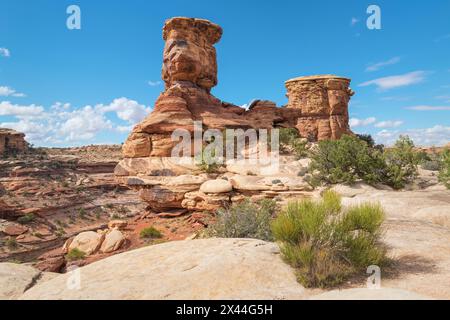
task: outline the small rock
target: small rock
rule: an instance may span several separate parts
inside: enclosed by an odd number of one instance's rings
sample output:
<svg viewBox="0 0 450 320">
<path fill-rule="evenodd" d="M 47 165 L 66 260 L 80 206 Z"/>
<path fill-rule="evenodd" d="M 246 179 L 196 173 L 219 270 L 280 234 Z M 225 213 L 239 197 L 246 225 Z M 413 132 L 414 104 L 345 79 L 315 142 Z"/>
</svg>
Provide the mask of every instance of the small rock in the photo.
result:
<svg viewBox="0 0 450 320">
<path fill-rule="evenodd" d="M 121 230 L 125 229 L 128 223 L 124 220 L 113 220 L 108 223 L 108 228 L 111 229 L 116 229 Z"/>
<path fill-rule="evenodd" d="M 232 186 L 230 182 L 226 180 L 221 179 L 218 179 L 214 180 L 210 180 L 203 183 L 200 188 L 200 191 L 206 193 L 224 193 L 232 191 Z"/>
</svg>

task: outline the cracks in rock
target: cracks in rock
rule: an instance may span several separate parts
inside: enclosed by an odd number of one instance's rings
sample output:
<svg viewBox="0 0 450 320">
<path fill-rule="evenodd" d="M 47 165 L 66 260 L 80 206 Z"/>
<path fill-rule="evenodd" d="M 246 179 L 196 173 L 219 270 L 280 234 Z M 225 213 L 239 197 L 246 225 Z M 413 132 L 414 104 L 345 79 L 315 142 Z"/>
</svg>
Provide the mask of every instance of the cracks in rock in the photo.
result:
<svg viewBox="0 0 450 320">
<path fill-rule="evenodd" d="M 43 274 L 43 272 L 40 272 L 34 276 L 31 280 L 29 284 L 25 287 L 23 293 L 24 293 L 30 289 L 37 284 L 40 279 L 42 278 Z"/>
</svg>

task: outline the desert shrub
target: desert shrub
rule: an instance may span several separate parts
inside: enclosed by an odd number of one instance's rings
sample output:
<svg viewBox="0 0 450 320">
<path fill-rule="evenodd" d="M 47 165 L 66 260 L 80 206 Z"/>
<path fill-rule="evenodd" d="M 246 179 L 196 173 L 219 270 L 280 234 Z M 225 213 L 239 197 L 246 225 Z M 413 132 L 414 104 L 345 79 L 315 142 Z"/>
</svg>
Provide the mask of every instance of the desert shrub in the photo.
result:
<svg viewBox="0 0 450 320">
<path fill-rule="evenodd" d="M 324 183 L 328 183 L 332 184 L 339 183 L 353 184 L 356 180 L 361 179 L 368 183 L 375 183 L 381 181 L 381 177 L 385 167 L 382 154 L 378 149 L 370 147 L 366 141 L 362 140 L 355 136 L 345 135 L 338 140 L 328 140 L 320 141 L 317 148 L 312 152 L 311 160 L 312 160 L 309 170 L 313 173 L 312 182 L 313 185 L 319 185 Z"/>
<path fill-rule="evenodd" d="M 441 156 L 442 166 L 439 173 L 439 181 L 445 184 L 448 189 L 450 189 L 450 149 L 447 149 L 442 152 Z"/>
<path fill-rule="evenodd" d="M 17 249 L 18 245 L 18 244 L 15 238 L 13 237 L 9 237 L 6 241 L 5 243 L 9 250 L 13 250 Z"/>
<path fill-rule="evenodd" d="M 384 154 L 384 158 L 386 163 L 386 168 L 383 177 L 383 181 L 394 188 L 397 189 L 403 188 L 406 184 L 412 181 L 417 175 L 417 168 L 419 161 L 418 153 L 414 149 L 414 142 L 407 136 L 401 136 L 396 142 L 393 148 L 387 149 Z"/>
<path fill-rule="evenodd" d="M 270 225 L 271 220 L 275 213 L 276 207 L 275 201 L 266 199 L 260 201 L 256 203 L 252 203 L 248 198 L 242 202 L 234 204 L 228 208 L 217 210 L 217 222 L 210 227 L 209 226 L 207 233 L 210 236 L 226 238 L 250 238 L 259 239 L 267 241 L 271 241 L 272 237 Z"/>
<path fill-rule="evenodd" d="M 218 163 L 218 159 L 215 159 L 215 153 L 213 149 L 212 152 L 208 153 L 204 148 L 201 153 L 195 157 L 198 162 L 197 166 L 198 166 L 199 169 L 207 173 L 213 173 L 217 172 L 220 167 L 220 164 Z"/>
<path fill-rule="evenodd" d="M 374 145 L 367 137 L 363 140 L 355 136 L 345 135 L 338 140 L 327 140 L 319 142 L 317 149 L 312 152 L 312 161 L 309 169 L 312 174 L 311 184 L 314 185 L 344 183 L 345 184 L 353 184 L 359 179 L 369 184 L 382 183 L 386 184 L 396 189 L 400 189 L 413 180 L 417 175 L 417 166 L 419 162 L 419 158 L 417 153 L 414 149 L 414 145 L 411 139 L 406 136 L 402 136 L 398 139 L 393 148 L 384 149 L 379 145 Z"/>
<path fill-rule="evenodd" d="M 437 160 L 430 160 L 428 161 L 424 161 L 421 165 L 422 168 L 426 170 L 433 171 L 440 171 L 440 170 L 442 166 L 441 162 Z"/>
<path fill-rule="evenodd" d="M 279 142 L 282 148 L 289 148 L 296 156 L 300 158 L 308 156 L 308 151 L 307 146 L 308 140 L 301 138 L 299 134 L 297 129 L 293 128 L 279 128 Z"/>
<path fill-rule="evenodd" d="M 300 136 L 297 129 L 293 128 L 280 128 L 279 131 L 279 143 L 283 145 L 290 145 L 292 141 L 300 138 Z"/>
<path fill-rule="evenodd" d="M 18 223 L 23 224 L 28 224 L 34 221 L 35 217 L 34 214 L 30 213 L 28 214 L 27 214 L 18 218 L 17 221 Z"/>
<path fill-rule="evenodd" d="M 65 256 L 68 261 L 75 261 L 84 259 L 86 255 L 85 252 L 82 251 L 77 248 L 73 248 Z"/>
<path fill-rule="evenodd" d="M 290 202 L 287 207 L 272 223 L 272 230 L 275 239 L 280 242 L 281 253 L 285 261 L 296 269 L 299 282 L 306 287 L 326 287 L 340 284 L 351 275 L 366 269 L 370 265 L 383 265 L 386 260 L 386 251 L 384 245 L 380 241 L 382 233 L 381 227 L 385 216 L 384 212 L 379 204 L 364 203 L 346 208 L 341 207 L 341 199 L 335 192 L 326 191 L 321 200 L 316 201 L 308 199 L 296 202 Z"/>
<path fill-rule="evenodd" d="M 155 239 L 162 238 L 162 236 L 163 236 L 161 232 L 152 226 L 150 227 L 148 227 L 141 230 L 140 235 L 141 238 L 151 239 Z"/>
</svg>

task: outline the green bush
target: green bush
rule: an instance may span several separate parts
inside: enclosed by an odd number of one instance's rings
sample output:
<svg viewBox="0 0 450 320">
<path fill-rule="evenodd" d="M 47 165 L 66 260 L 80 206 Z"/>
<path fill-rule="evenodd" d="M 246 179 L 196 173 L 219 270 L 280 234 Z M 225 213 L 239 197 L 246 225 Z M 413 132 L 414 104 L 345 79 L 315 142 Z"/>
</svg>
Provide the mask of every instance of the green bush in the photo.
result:
<svg viewBox="0 0 450 320">
<path fill-rule="evenodd" d="M 289 203 L 287 207 L 272 223 L 272 230 L 275 239 L 280 242 L 281 253 L 286 262 L 296 269 L 299 282 L 306 287 L 327 287 L 340 284 L 351 275 L 365 270 L 370 265 L 382 266 L 386 261 L 386 248 L 380 241 L 382 234 L 381 226 L 385 216 L 384 212 L 379 204 L 364 203 L 344 209 L 341 205 L 340 197 L 334 192 L 326 191 L 320 201 L 314 201 L 310 199 Z"/>
<path fill-rule="evenodd" d="M 207 234 L 210 236 L 226 238 L 250 238 L 259 239 L 267 241 L 271 241 L 272 237 L 270 225 L 271 219 L 275 215 L 276 205 L 275 201 L 265 199 L 253 204 L 248 198 L 242 202 L 235 204 L 228 208 L 218 210 L 217 215 L 217 222 L 207 229 Z"/>
<path fill-rule="evenodd" d="M 163 235 L 162 234 L 160 231 L 153 227 L 148 227 L 141 230 L 140 235 L 141 238 L 152 239 L 162 238 Z"/>
<path fill-rule="evenodd" d="M 28 214 L 27 214 L 18 218 L 17 221 L 18 223 L 23 224 L 28 224 L 34 221 L 35 217 L 35 215 L 31 213 L 30 213 Z"/>
<path fill-rule="evenodd" d="M 441 157 L 442 165 L 441 169 L 439 173 L 439 181 L 445 184 L 448 189 L 450 189 L 450 149 L 446 149 L 442 152 Z"/>
<path fill-rule="evenodd" d="M 417 167 L 419 159 L 417 154 L 414 150 L 414 145 L 411 139 L 407 137 L 400 137 L 393 148 L 383 150 L 382 145 L 375 145 L 370 139 L 366 137 L 362 140 L 356 136 L 344 135 L 338 140 L 330 140 L 320 141 L 317 149 L 312 152 L 310 170 L 312 174 L 311 183 L 313 185 L 344 183 L 345 184 L 354 184 L 358 179 L 370 184 L 383 183 L 398 189 L 404 187 L 406 183 L 411 182 L 417 175 Z"/>
<path fill-rule="evenodd" d="M 366 141 L 362 140 L 355 136 L 345 135 L 338 140 L 328 140 L 320 141 L 317 148 L 312 152 L 310 170 L 313 174 L 312 181 L 312 185 L 319 185 L 324 183 L 331 184 L 339 183 L 354 184 L 356 180 L 361 179 L 368 183 L 376 183 L 381 181 L 381 175 L 384 170 L 384 163 L 381 151 L 370 147 Z"/>
<path fill-rule="evenodd" d="M 77 248 L 72 248 L 66 255 L 66 259 L 69 261 L 75 261 L 84 259 L 86 255 L 85 252 L 82 251 Z"/>
<path fill-rule="evenodd" d="M 5 243 L 9 250 L 14 250 L 18 248 L 18 244 L 15 238 L 13 237 L 9 237 L 6 241 Z"/>
<path fill-rule="evenodd" d="M 279 128 L 279 142 L 282 148 L 287 148 L 291 149 L 296 156 L 300 158 L 308 156 L 308 151 L 306 147 L 307 145 L 307 140 L 300 137 L 297 129 L 293 128 Z"/>
<path fill-rule="evenodd" d="M 396 142 L 394 147 L 386 150 L 384 156 L 386 167 L 383 179 L 385 183 L 396 189 L 402 188 L 416 177 L 418 172 L 417 168 L 419 161 L 419 155 L 414 149 L 414 142 L 407 136 L 401 136 Z"/>
<path fill-rule="evenodd" d="M 215 153 L 213 149 L 211 153 L 209 153 L 205 151 L 207 150 L 203 149 L 201 154 L 197 156 L 198 162 L 199 162 L 197 166 L 201 170 L 207 173 L 216 173 L 220 167 L 220 166 L 219 162 L 218 164 L 215 158 Z"/>
</svg>

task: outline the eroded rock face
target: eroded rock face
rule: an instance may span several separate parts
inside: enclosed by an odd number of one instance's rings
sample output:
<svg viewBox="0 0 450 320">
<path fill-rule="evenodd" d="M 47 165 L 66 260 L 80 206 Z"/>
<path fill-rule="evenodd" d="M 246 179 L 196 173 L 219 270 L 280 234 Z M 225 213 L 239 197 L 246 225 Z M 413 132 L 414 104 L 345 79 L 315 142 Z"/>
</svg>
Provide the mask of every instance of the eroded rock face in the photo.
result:
<svg viewBox="0 0 450 320">
<path fill-rule="evenodd" d="M 0 128 L 0 156 L 6 152 L 25 152 L 28 147 L 27 143 L 25 140 L 25 134 L 16 131 L 11 129 Z"/>
<path fill-rule="evenodd" d="M 296 78 L 286 81 L 287 95 L 289 100 L 287 108 L 301 110 L 301 115 L 297 120 L 295 127 L 299 130 L 301 136 L 313 141 L 329 139 L 339 139 L 342 135 L 351 133 L 349 126 L 348 103 L 351 97 L 354 93 L 349 87 L 350 79 L 329 75 L 323 76 L 313 76 Z"/>
<path fill-rule="evenodd" d="M 180 175 L 197 175 L 200 169 L 194 161 L 178 162 L 174 156 L 193 159 L 195 149 L 191 146 L 190 154 L 174 154 L 174 149 L 180 142 L 171 136 L 176 129 L 183 129 L 193 141 L 196 122 L 201 121 L 201 130 L 216 129 L 221 131 L 225 129 L 250 129 L 297 128 L 302 136 L 313 141 L 325 139 L 336 139 L 345 133 L 349 133 L 347 105 L 352 92 L 349 88 L 350 80 L 334 76 L 320 76 L 297 79 L 286 82 L 290 104 L 286 107 L 280 108 L 273 102 L 265 100 L 255 100 L 245 109 L 218 99 L 209 92 L 217 83 L 217 66 L 215 44 L 220 40 L 222 33 L 220 26 L 203 19 L 176 17 L 166 21 L 163 30 L 163 38 L 166 42 L 164 47 L 162 77 L 165 83 L 165 89 L 158 98 L 152 112 L 140 123 L 136 125 L 123 146 L 124 159 L 117 166 L 115 172 L 118 181 L 138 191 L 141 197 L 153 210 L 160 212 L 167 210 L 183 208 L 190 210 L 198 210 L 215 207 L 219 204 L 232 198 L 240 197 L 240 194 L 224 194 L 232 191 L 230 186 L 223 192 L 210 193 L 199 189 L 198 185 L 193 188 L 166 185 L 166 181 L 158 182 L 153 177 L 168 177 Z M 266 172 L 272 167 L 262 168 L 251 166 L 245 171 L 265 175 L 278 173 Z M 287 186 L 265 189 L 272 196 L 274 192 L 291 191 Z M 227 170 L 241 174 L 228 168 L 242 166 L 227 163 Z M 257 151 L 249 149 L 235 151 L 242 154 Z"/>
</svg>

